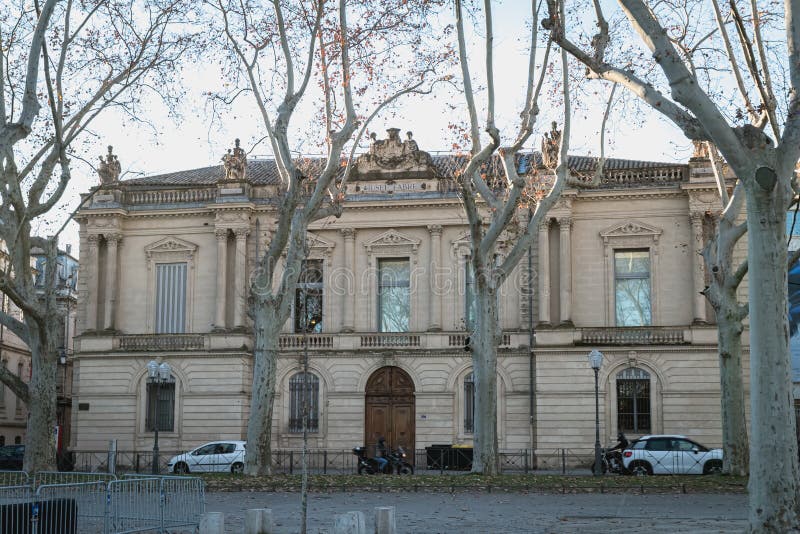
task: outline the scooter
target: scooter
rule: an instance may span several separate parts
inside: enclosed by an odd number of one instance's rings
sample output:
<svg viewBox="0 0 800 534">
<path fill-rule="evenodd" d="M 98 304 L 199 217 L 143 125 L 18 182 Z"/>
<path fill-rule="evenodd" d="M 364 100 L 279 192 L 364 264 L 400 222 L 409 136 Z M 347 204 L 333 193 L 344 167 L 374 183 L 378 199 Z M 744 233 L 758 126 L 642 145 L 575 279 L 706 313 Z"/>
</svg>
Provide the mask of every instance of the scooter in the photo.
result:
<svg viewBox="0 0 800 534">
<path fill-rule="evenodd" d="M 622 458 L 622 450 L 609 450 L 604 447 L 601 451 L 601 471 L 603 475 L 608 472 L 616 474 L 625 474 L 625 470 Z M 590 469 L 593 474 L 594 472 L 594 462 L 593 462 Z"/>
<path fill-rule="evenodd" d="M 389 453 L 387 458 L 389 461 L 389 468 L 390 472 L 395 472 L 400 475 L 414 474 L 413 465 L 407 461 L 407 455 L 402 446 L 398 446 L 397 450 Z"/>
</svg>

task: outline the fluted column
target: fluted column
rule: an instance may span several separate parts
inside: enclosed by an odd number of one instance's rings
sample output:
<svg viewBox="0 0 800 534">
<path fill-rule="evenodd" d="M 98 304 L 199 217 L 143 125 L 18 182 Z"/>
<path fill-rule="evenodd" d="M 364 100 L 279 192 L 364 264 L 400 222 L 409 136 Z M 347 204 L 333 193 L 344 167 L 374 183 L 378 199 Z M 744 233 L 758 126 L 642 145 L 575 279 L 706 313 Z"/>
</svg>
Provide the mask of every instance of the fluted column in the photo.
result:
<svg viewBox="0 0 800 534">
<path fill-rule="evenodd" d="M 692 233 L 692 241 L 694 245 L 692 250 L 694 298 L 693 299 L 693 314 L 695 323 L 707 323 L 705 296 L 701 293 L 704 289 L 705 285 L 705 269 L 703 257 L 699 252 L 703 250 L 703 220 L 704 214 L 700 212 L 693 212 L 690 214 Z"/>
<path fill-rule="evenodd" d="M 560 267 L 559 271 L 560 275 L 560 323 L 571 323 L 571 299 L 572 295 L 571 256 L 571 227 L 572 219 L 568 217 L 562 217 L 558 219 L 560 234 Z"/>
<path fill-rule="evenodd" d="M 234 307 L 234 327 L 244 327 L 244 322 L 245 312 L 244 308 L 246 300 L 246 271 L 246 239 L 250 231 L 245 228 L 234 229 L 236 240 L 235 263 L 235 289 L 236 293 L 233 297 Z"/>
<path fill-rule="evenodd" d="M 341 306 L 343 317 L 341 331 L 347 333 L 355 331 L 354 318 L 356 302 L 355 300 L 357 284 L 357 278 L 355 272 L 355 230 L 351 228 L 344 228 L 340 230 L 344 240 L 344 262 L 345 276 L 337 277 L 337 283 L 341 286 L 339 289 L 342 295 Z"/>
<path fill-rule="evenodd" d="M 442 331 L 442 295 L 437 283 L 437 273 L 438 269 L 441 265 L 441 247 L 442 225 L 430 225 L 428 227 L 431 237 L 430 257 L 429 266 L 429 307 L 430 313 L 427 331 Z"/>
<path fill-rule="evenodd" d="M 539 262 L 539 272 L 538 276 L 539 282 L 539 319 L 541 323 L 550 324 L 550 281 L 549 232 L 551 221 L 548 217 L 538 226 L 539 236 L 538 242 Z"/>
<path fill-rule="evenodd" d="M 227 247 L 228 229 L 216 229 L 215 234 L 217 242 L 217 258 L 216 281 L 216 296 L 215 329 L 224 329 L 226 326 L 226 298 L 227 276 L 226 270 L 227 266 Z"/>
<path fill-rule="evenodd" d="M 99 236 L 93 234 L 87 236 L 88 245 L 87 280 L 97 280 L 99 273 Z M 86 309 L 86 330 L 91 331 L 97 330 L 99 288 L 89 282 L 88 301 Z"/>
<path fill-rule="evenodd" d="M 118 245 L 122 238 L 121 234 L 106 234 L 105 237 L 107 246 L 106 263 L 106 285 L 105 289 L 104 326 L 105 329 L 115 329 L 115 318 L 117 294 L 118 249 Z"/>
</svg>

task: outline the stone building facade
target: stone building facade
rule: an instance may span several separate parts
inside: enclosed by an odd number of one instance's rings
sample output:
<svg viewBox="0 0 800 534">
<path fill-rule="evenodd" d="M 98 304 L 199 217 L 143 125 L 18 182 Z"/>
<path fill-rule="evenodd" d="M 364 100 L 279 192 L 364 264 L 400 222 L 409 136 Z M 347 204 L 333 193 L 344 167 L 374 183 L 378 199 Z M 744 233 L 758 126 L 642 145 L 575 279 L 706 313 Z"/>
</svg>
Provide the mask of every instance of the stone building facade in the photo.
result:
<svg viewBox="0 0 800 534">
<path fill-rule="evenodd" d="M 606 355 L 600 374 L 601 437 L 610 440 L 620 429 L 633 436 L 649 433 L 685 433 L 708 445 L 721 444 L 719 382 L 714 319 L 701 294 L 705 278 L 699 251 L 719 204 L 709 162 L 699 153 L 686 164 L 608 159 L 599 186 L 567 190 L 539 229 L 537 239 L 500 294 L 500 318 L 503 334 L 498 363 L 500 448 L 508 450 L 533 449 L 543 456 L 559 448 L 589 451 L 594 441 L 594 377 L 586 356 L 597 347 Z M 109 439 L 117 439 L 119 450 L 150 450 L 153 421 L 159 418 L 161 450 L 183 450 L 208 440 L 245 438 L 252 376 L 252 338 L 246 305 L 249 278 L 275 227 L 279 181 L 273 160 L 250 159 L 234 150 L 223 165 L 125 181 L 109 176 L 78 215 L 84 276 L 80 277 L 72 441 L 78 450 L 104 450 Z M 454 155 L 430 155 L 420 150 L 410 133 L 403 141 L 394 128 L 359 158 L 349 183 L 343 216 L 316 222 L 307 234 L 307 270 L 281 340 L 272 446 L 293 449 L 301 445 L 302 357 L 306 346 L 309 356 L 311 448 L 348 449 L 385 432 L 390 442 L 420 449 L 438 443 L 471 444 L 472 436 L 471 354 L 463 349 L 469 329 L 470 275 L 466 220 L 453 179 L 463 161 Z M 170 363 L 174 381 L 156 402 L 146 383 L 146 363 L 153 358 Z M 538 153 L 522 156 L 519 171 L 541 178 L 549 174 Z M 572 157 L 569 162 L 576 176 L 591 177 L 596 170 L 596 158 Z M 498 168 L 490 166 L 487 179 L 494 180 Z M 529 350 L 533 328 L 536 350 Z"/>
</svg>

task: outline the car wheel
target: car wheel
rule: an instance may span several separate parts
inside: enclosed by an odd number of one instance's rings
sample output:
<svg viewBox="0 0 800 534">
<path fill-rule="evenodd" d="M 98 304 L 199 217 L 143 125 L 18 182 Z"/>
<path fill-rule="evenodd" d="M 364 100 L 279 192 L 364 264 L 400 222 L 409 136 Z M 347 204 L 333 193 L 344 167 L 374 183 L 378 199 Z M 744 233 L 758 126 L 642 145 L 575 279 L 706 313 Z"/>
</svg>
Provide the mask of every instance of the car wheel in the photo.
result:
<svg viewBox="0 0 800 534">
<path fill-rule="evenodd" d="M 240 462 L 235 462 L 231 467 L 231 473 L 234 474 L 242 474 L 244 471 L 244 464 Z"/>
<path fill-rule="evenodd" d="M 721 460 L 708 460 L 704 466 L 703 473 L 707 475 L 710 474 L 722 474 L 723 465 Z"/>
<path fill-rule="evenodd" d="M 181 462 L 177 464 L 176 464 L 174 468 L 174 473 L 177 474 L 187 474 L 190 472 L 187 464 Z"/>
<path fill-rule="evenodd" d="M 630 473 L 635 476 L 648 476 L 653 474 L 651 466 L 646 462 L 640 461 L 631 463 L 629 470 Z"/>
</svg>

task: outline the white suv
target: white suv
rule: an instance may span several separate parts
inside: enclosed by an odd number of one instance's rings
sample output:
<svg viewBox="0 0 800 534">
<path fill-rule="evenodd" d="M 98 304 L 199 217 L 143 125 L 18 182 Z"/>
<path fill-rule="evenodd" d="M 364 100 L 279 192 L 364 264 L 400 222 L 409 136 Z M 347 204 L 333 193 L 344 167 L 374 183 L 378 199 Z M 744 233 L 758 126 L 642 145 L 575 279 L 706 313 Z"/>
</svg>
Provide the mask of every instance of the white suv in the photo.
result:
<svg viewBox="0 0 800 534">
<path fill-rule="evenodd" d="M 232 440 L 207 443 L 188 452 L 173 457 L 169 460 L 168 469 L 177 474 L 184 474 L 192 472 L 221 472 L 242 473 L 244 469 L 245 442 Z"/>
<path fill-rule="evenodd" d="M 675 475 L 684 474 L 712 474 L 722 472 L 722 449 L 709 449 L 681 435 L 648 435 L 642 437 L 631 444 L 629 448 L 623 451 L 623 462 L 626 472 L 635 475 L 671 474 Z"/>
</svg>

